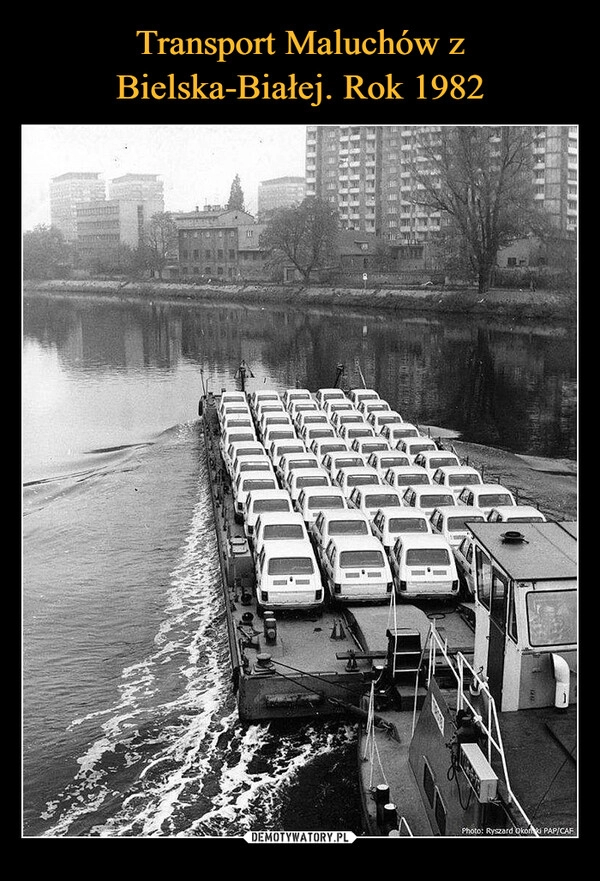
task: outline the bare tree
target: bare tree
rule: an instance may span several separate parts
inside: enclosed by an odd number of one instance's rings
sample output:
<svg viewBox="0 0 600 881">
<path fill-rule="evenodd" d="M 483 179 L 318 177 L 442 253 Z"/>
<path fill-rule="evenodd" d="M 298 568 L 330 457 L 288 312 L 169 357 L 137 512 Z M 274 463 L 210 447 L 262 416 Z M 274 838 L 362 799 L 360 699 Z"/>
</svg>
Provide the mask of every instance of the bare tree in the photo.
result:
<svg viewBox="0 0 600 881">
<path fill-rule="evenodd" d="M 412 201 L 434 211 L 440 211 L 442 218 L 442 233 L 445 243 L 460 240 L 463 259 L 467 259 L 477 276 L 479 289 L 482 293 L 489 289 L 499 249 L 528 234 L 540 234 L 548 225 L 542 212 L 537 209 L 533 196 L 532 171 L 534 158 L 533 149 L 534 129 L 522 127 L 465 127 L 447 128 L 427 134 L 419 158 L 412 162 L 411 173 L 418 190 Z"/>
<path fill-rule="evenodd" d="M 288 260 L 299 270 L 305 280 L 309 281 L 312 270 L 318 267 L 324 267 L 333 259 L 338 235 L 339 223 L 337 214 L 328 202 L 312 197 L 308 197 L 297 207 L 281 209 L 276 212 L 261 237 L 261 247 L 272 252 L 271 264 L 280 264 Z"/>
<path fill-rule="evenodd" d="M 168 262 L 176 256 L 178 244 L 178 230 L 170 212 L 154 214 L 144 235 L 143 241 L 140 248 L 142 264 L 156 272 L 161 280 L 163 271 Z"/>
</svg>

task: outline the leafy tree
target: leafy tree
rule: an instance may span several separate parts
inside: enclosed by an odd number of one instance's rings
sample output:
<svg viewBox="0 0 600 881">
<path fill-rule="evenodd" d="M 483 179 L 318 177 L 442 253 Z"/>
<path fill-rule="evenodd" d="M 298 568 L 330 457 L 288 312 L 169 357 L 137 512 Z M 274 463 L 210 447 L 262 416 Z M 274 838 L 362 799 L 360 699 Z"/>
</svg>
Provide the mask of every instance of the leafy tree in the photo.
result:
<svg viewBox="0 0 600 881">
<path fill-rule="evenodd" d="M 338 215 L 328 202 L 312 197 L 307 197 L 298 207 L 280 209 L 276 212 L 261 236 L 261 246 L 272 252 L 271 263 L 280 265 L 288 259 L 300 271 L 304 279 L 308 282 L 312 270 L 318 267 L 323 267 L 332 261 L 335 255 L 339 226 Z"/>
<path fill-rule="evenodd" d="M 64 278 L 70 275 L 72 260 L 72 253 L 70 245 L 66 242 L 61 232 L 55 227 L 39 224 L 33 230 L 25 232 L 23 238 L 23 276 L 27 279 L 41 279 Z"/>
<path fill-rule="evenodd" d="M 244 196 L 239 176 L 237 173 L 231 185 L 229 199 L 227 205 L 228 210 L 238 210 L 245 211 L 244 200 Z"/>
<path fill-rule="evenodd" d="M 533 195 L 532 177 L 533 160 L 533 129 L 521 127 L 457 126 L 430 133 L 421 147 L 420 158 L 412 162 L 411 173 L 418 190 L 412 202 L 442 213 L 444 250 L 454 243 L 453 261 L 460 259 L 455 246 L 460 240 L 460 250 L 475 272 L 481 293 L 489 289 L 498 250 L 529 233 L 542 234 L 547 225 L 546 216 L 537 208 Z"/>
<path fill-rule="evenodd" d="M 170 212 L 165 212 L 153 215 L 148 228 L 145 232 L 139 251 L 140 262 L 145 267 L 155 272 L 161 280 L 163 271 L 168 262 L 176 257 L 178 246 L 178 228 Z"/>
</svg>

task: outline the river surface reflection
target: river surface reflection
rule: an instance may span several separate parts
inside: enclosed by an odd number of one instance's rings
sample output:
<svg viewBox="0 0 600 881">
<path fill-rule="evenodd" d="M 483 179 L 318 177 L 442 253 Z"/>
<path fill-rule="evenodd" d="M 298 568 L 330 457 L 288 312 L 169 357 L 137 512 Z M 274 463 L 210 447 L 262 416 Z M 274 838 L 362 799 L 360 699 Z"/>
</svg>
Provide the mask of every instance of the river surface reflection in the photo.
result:
<svg viewBox="0 0 600 881">
<path fill-rule="evenodd" d="M 252 368 L 255 384 L 278 387 L 301 385 L 314 389 L 334 383 L 337 363 L 345 363 L 351 384 L 361 384 L 354 364 L 358 362 L 366 380 L 410 421 L 453 429 L 470 441 L 531 455 L 576 458 L 576 329 L 564 325 L 508 324 L 465 316 L 358 313 L 341 308 L 333 311 L 207 303 L 184 305 L 38 298 L 26 300 L 24 308 L 24 479 L 48 477 L 85 452 L 123 444 L 143 442 L 157 432 L 194 417 L 203 381 L 210 390 L 229 384 L 242 357 Z"/>
</svg>

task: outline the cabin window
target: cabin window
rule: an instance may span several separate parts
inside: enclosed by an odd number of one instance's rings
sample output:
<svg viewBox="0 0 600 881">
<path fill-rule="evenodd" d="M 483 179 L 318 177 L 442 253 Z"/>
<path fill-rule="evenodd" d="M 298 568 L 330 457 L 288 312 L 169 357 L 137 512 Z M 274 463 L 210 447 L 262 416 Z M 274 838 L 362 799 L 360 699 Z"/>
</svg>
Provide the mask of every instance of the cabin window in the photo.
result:
<svg viewBox="0 0 600 881">
<path fill-rule="evenodd" d="M 481 548 L 477 547 L 476 552 L 476 569 L 477 591 L 478 600 L 486 609 L 490 609 L 491 573 L 491 563 L 490 559 Z"/>
<path fill-rule="evenodd" d="M 509 588 L 508 611 L 508 635 L 515 643 L 518 641 L 518 637 L 516 613 L 515 604 L 514 589 L 512 585 Z"/>
<path fill-rule="evenodd" d="M 505 625 L 507 591 L 508 585 L 506 579 L 502 577 L 494 570 L 492 578 L 491 616 L 491 617 L 503 630 Z"/>
<path fill-rule="evenodd" d="M 565 591 L 533 591 L 527 593 L 526 598 L 527 617 L 529 632 L 529 640 L 532 647 L 567 645 L 577 643 L 577 593 L 574 589 Z"/>
</svg>

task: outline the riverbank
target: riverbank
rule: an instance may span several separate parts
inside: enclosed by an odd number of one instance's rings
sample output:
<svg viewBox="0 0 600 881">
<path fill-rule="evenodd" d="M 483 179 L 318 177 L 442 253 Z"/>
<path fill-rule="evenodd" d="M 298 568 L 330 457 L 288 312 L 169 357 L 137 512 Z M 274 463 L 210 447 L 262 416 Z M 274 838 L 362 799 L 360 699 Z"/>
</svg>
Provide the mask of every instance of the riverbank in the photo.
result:
<svg viewBox="0 0 600 881">
<path fill-rule="evenodd" d="M 24 295 L 89 296 L 107 296 L 113 298 L 171 302 L 210 301 L 264 303 L 278 303 L 284 305 L 317 305 L 398 311 L 427 311 L 506 316 L 517 318 L 538 318 L 576 321 L 577 315 L 576 295 L 560 292 L 511 289 L 493 289 L 483 294 L 472 288 L 450 289 L 435 286 L 413 289 L 364 287 L 358 288 L 328 286 L 282 285 L 263 283 L 232 284 L 222 283 L 187 283 L 152 280 L 136 281 L 110 280 L 52 280 L 48 281 L 25 281 L 23 288 Z"/>
</svg>

